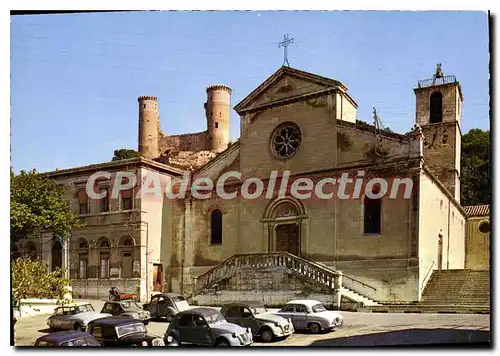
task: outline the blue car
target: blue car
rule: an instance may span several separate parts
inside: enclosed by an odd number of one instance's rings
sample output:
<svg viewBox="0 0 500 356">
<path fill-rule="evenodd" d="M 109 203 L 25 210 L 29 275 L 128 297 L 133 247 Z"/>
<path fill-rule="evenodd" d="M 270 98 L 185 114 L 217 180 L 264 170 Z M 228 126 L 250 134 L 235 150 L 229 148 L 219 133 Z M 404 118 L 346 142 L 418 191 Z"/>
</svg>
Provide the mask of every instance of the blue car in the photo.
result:
<svg viewBox="0 0 500 356">
<path fill-rule="evenodd" d="M 90 334 L 86 332 L 80 331 L 62 331 L 45 335 L 37 339 L 34 345 L 36 347 L 96 347 L 101 346 L 99 342 Z"/>
</svg>

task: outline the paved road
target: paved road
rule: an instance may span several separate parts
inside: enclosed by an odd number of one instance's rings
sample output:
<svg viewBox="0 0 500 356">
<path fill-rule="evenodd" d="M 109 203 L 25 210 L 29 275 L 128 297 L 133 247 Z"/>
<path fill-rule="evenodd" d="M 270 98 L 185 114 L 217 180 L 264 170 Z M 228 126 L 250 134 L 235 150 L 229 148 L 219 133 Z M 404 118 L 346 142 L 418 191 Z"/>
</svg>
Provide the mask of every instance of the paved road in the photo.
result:
<svg viewBox="0 0 500 356">
<path fill-rule="evenodd" d="M 253 346 L 355 346 L 429 344 L 442 343 L 486 342 L 490 340 L 490 315 L 474 314 L 412 314 L 390 313 L 365 313 L 343 312 L 345 324 L 342 328 L 328 333 L 313 335 L 297 332 L 286 339 L 268 344 L 256 341 Z M 39 315 L 39 316 L 20 318 L 16 325 L 16 345 L 25 346 L 32 345 L 38 337 L 48 332 L 46 322 L 48 315 Z M 146 327 L 150 333 L 163 336 L 168 326 L 167 322 L 152 322 Z M 95 300 L 91 302 L 96 310 L 100 310 L 105 302 Z"/>
</svg>

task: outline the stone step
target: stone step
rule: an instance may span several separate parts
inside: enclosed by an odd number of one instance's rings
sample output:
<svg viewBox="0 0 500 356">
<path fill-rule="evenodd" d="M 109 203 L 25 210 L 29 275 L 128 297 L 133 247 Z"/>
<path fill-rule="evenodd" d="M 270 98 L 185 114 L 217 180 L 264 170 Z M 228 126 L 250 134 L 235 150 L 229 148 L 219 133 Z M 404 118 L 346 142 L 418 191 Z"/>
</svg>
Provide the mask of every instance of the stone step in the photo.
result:
<svg viewBox="0 0 500 356">
<path fill-rule="evenodd" d="M 358 310 L 360 312 L 385 313 L 446 313 L 469 314 L 489 314 L 490 310 L 489 306 L 467 305 L 462 306 L 448 305 L 420 305 L 394 305 L 372 306 L 365 307 Z"/>
</svg>

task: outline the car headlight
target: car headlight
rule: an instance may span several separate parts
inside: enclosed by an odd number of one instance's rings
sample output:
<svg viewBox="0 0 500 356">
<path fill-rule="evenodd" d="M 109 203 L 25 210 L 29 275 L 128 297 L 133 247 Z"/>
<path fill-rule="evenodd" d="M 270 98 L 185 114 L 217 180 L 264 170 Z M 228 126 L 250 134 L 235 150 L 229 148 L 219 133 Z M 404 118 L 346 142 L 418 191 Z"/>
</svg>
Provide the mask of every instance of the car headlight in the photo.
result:
<svg viewBox="0 0 500 356">
<path fill-rule="evenodd" d="M 164 341 L 160 338 L 155 338 L 157 339 L 153 339 L 152 344 L 154 346 L 165 346 L 165 345 Z"/>
<path fill-rule="evenodd" d="M 141 345 L 145 347 L 149 346 L 148 345 L 147 341 L 142 341 Z"/>
<path fill-rule="evenodd" d="M 172 343 L 174 340 L 172 336 L 167 336 L 167 339 L 166 339 L 168 343 Z"/>
</svg>

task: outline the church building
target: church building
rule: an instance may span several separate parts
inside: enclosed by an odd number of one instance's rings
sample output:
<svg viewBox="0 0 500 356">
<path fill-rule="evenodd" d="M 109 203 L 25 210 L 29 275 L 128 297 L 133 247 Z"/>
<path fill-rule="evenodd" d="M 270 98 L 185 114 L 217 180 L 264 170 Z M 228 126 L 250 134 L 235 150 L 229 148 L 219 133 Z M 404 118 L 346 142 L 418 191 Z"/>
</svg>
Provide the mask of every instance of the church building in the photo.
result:
<svg viewBox="0 0 500 356">
<path fill-rule="evenodd" d="M 453 75 L 446 76 L 439 70 L 429 79 L 419 81 L 414 89 L 416 109 L 414 127 L 403 135 L 356 120 L 358 104 L 349 94 L 347 86 L 339 81 L 283 65 L 233 108 L 239 117 L 231 117 L 231 89 L 223 84 L 208 87 L 205 108 L 207 131 L 173 136 L 167 135 L 160 130 L 159 99 L 153 96 L 141 96 L 138 100 L 139 112 L 138 149 L 141 157 L 48 172 L 47 176 L 68 188 L 68 198 L 86 226 L 74 232 L 68 242 L 43 243 L 53 238 L 49 234 L 23 243 L 18 249 L 30 249 L 51 263 L 67 267 L 75 297 L 106 298 L 110 286 L 116 286 L 123 292 L 139 294 L 142 302 L 156 292 L 179 292 L 201 304 L 214 304 L 239 300 L 258 300 L 271 304 L 282 303 L 296 296 L 321 298 L 324 302 L 339 303 L 342 297 L 367 304 L 406 303 L 418 302 L 431 275 L 436 271 L 465 268 L 467 215 L 460 203 L 461 104 L 463 99 L 460 84 Z M 192 181 L 223 182 L 206 189 L 202 199 L 190 189 L 181 199 L 138 194 L 142 182 L 159 179 L 162 185 L 187 176 Z M 115 179 L 123 179 L 119 172 L 132 172 L 137 178 L 137 184 L 114 199 L 107 194 L 97 200 L 89 197 L 85 189 L 90 176 L 103 171 L 111 173 L 109 177 L 95 180 L 95 192 L 109 193 Z M 230 142 L 230 120 L 240 120 L 240 139 Z M 231 194 L 230 198 L 222 196 L 217 191 Z"/>
</svg>

